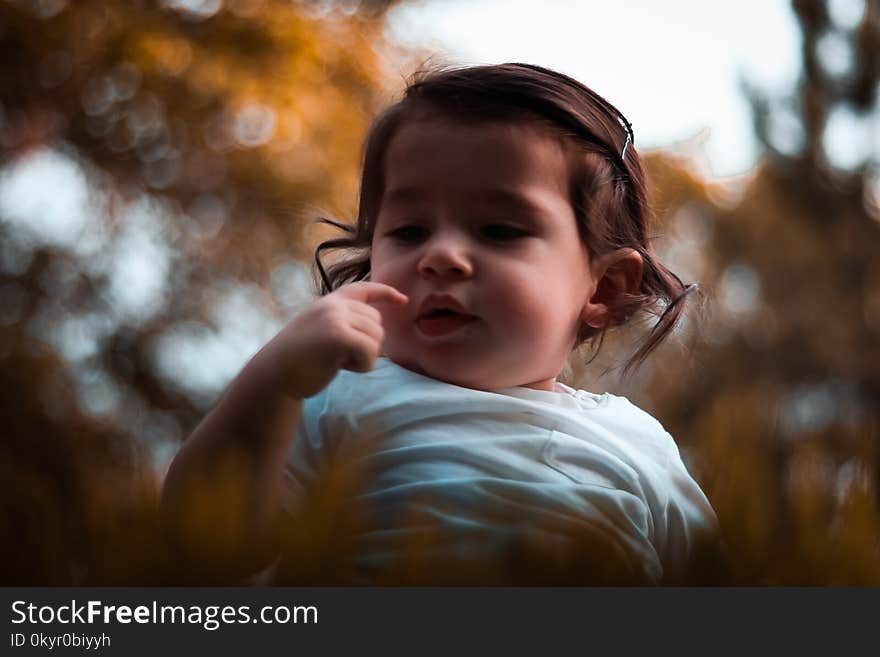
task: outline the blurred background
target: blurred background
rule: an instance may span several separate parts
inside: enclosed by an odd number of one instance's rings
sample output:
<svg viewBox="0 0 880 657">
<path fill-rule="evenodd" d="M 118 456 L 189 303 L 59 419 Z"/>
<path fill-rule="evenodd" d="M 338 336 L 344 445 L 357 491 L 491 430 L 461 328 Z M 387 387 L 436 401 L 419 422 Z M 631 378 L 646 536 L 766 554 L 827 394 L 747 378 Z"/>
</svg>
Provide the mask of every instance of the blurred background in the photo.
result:
<svg viewBox="0 0 880 657">
<path fill-rule="evenodd" d="M 627 395 L 658 417 L 677 439 L 686 462 L 717 510 L 728 553 L 713 582 L 754 585 L 880 585 L 880 194 L 880 6 L 873 0 L 598 2 L 467 0 L 190 0 L 134 1 L 0 0 L 0 543 L 2 584 L 93 585 L 175 583 L 158 532 L 156 509 L 162 478 L 177 448 L 248 358 L 313 297 L 311 250 L 328 233 L 310 223 L 319 214 L 349 220 L 355 216 L 361 141 L 373 115 L 398 97 L 406 77 L 424 63 L 465 64 L 525 61 L 562 70 L 594 88 L 627 114 L 651 174 L 657 250 L 684 280 L 700 282 L 706 301 L 634 377 L 623 382 L 615 370 L 628 335 L 614 336 L 591 366 L 574 363 L 575 385 Z"/>
</svg>

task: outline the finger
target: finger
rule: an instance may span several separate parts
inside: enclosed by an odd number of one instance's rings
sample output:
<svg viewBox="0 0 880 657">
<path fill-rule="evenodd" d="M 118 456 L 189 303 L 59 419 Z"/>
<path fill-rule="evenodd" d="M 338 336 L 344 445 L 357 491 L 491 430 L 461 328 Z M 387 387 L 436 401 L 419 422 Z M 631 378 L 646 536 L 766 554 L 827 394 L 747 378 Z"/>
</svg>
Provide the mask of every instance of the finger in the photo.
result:
<svg viewBox="0 0 880 657">
<path fill-rule="evenodd" d="M 358 334 L 352 338 L 350 348 L 341 365 L 342 369 L 358 372 L 366 372 L 372 369 L 380 351 L 380 346 L 378 342 L 370 336 L 363 334 Z"/>
<path fill-rule="evenodd" d="M 370 281 L 360 281 L 360 282 L 349 284 L 339 289 L 337 292 L 346 297 L 367 303 L 387 302 L 394 303 L 401 305 L 408 303 L 408 297 L 393 287 L 382 283 L 378 283 Z"/>
<path fill-rule="evenodd" d="M 378 325 L 382 325 L 382 315 L 378 309 L 365 303 L 358 302 L 350 304 L 349 309 L 353 316 L 357 316 L 372 321 Z"/>
<path fill-rule="evenodd" d="M 350 327 L 360 333 L 370 337 L 380 346 L 384 337 L 384 331 L 381 322 L 376 322 L 374 318 L 360 315 L 353 315 L 350 319 Z"/>
</svg>

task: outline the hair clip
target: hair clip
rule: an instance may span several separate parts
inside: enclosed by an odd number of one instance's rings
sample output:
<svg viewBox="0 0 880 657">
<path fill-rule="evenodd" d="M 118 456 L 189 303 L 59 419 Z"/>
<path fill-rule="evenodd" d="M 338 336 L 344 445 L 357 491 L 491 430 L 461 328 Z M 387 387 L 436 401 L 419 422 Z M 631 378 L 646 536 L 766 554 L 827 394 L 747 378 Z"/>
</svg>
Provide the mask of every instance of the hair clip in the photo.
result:
<svg viewBox="0 0 880 657">
<path fill-rule="evenodd" d="M 622 114 L 618 113 L 618 120 L 622 126 L 626 129 L 627 133 L 626 140 L 621 152 L 621 160 L 625 160 L 626 152 L 629 145 L 634 142 L 634 135 L 631 123 L 627 121 L 625 117 Z"/>
<path fill-rule="evenodd" d="M 626 140 L 621 153 L 621 159 L 625 161 L 626 152 L 628 147 L 631 142 L 631 139 L 629 134 L 627 134 Z"/>
</svg>

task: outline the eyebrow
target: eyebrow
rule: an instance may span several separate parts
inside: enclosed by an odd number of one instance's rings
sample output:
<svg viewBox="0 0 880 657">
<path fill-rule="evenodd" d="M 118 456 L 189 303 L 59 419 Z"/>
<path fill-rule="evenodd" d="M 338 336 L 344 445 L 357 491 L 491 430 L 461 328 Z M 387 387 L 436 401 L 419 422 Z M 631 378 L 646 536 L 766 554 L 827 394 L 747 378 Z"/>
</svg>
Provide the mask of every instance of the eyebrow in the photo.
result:
<svg viewBox="0 0 880 657">
<path fill-rule="evenodd" d="M 476 201 L 490 201 L 534 212 L 540 212 L 545 209 L 541 204 L 525 195 L 505 188 L 489 188 L 467 196 Z M 402 203 L 423 201 L 427 199 L 427 195 L 421 187 L 400 187 L 384 192 L 381 203 L 392 202 Z"/>
</svg>

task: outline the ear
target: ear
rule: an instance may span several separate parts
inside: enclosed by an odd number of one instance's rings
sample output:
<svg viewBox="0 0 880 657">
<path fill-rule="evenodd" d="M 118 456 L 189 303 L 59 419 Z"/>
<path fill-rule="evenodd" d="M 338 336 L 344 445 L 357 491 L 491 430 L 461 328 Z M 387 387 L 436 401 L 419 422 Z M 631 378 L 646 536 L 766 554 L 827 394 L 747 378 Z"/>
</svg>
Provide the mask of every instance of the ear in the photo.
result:
<svg viewBox="0 0 880 657">
<path fill-rule="evenodd" d="M 586 300 L 582 313 L 582 321 L 591 327 L 599 329 L 610 327 L 615 319 L 611 312 L 622 295 L 637 293 L 641 284 L 643 272 L 643 263 L 642 256 L 632 248 L 622 248 L 604 254 L 593 259 L 590 266 L 594 287 L 590 298 Z"/>
</svg>

